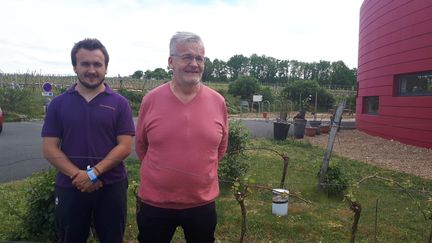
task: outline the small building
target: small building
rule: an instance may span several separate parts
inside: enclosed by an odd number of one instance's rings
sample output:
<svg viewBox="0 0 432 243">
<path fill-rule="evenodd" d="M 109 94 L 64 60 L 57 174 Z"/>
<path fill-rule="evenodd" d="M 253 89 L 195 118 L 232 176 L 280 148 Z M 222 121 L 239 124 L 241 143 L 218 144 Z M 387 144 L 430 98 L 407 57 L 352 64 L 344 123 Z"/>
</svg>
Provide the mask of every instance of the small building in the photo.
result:
<svg viewBox="0 0 432 243">
<path fill-rule="evenodd" d="M 360 12 L 358 70 L 358 94 L 356 102 L 356 126 L 359 130 L 372 135 L 394 140 L 421 147 L 432 148 L 432 0 L 364 0 Z"/>
</svg>

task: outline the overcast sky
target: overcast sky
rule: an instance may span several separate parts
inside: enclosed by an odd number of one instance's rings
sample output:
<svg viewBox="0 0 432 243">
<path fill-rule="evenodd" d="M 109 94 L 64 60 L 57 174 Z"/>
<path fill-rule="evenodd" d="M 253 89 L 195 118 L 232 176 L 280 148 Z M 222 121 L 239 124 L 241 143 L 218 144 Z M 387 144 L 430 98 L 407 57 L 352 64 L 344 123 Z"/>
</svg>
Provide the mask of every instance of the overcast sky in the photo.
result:
<svg viewBox="0 0 432 243">
<path fill-rule="evenodd" d="M 19 73 L 32 72 L 62 75 L 73 74 L 70 58 L 70 51 L 74 43 L 87 37 L 100 39 L 107 48 L 110 56 L 107 76 L 130 75 L 137 70 L 152 70 L 158 67 L 166 68 L 167 64 L 169 39 L 177 31 L 190 31 L 202 36 L 206 49 L 206 54 L 212 61 L 216 58 L 226 61 L 233 55 L 240 54 L 248 57 L 252 54 L 265 55 L 280 59 L 310 62 L 322 60 L 331 61 L 343 60 L 349 68 L 357 67 L 359 11 L 363 0 L 179 0 L 38 0 L 0 0 L 0 72 L 9 73 Z"/>
</svg>

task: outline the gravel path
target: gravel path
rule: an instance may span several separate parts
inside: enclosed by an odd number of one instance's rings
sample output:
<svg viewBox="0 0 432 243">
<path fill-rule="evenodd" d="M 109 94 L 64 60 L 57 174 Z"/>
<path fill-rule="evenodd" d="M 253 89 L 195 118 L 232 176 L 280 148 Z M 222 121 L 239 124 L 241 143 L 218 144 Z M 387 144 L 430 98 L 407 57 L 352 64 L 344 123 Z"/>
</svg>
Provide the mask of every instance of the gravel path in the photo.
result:
<svg viewBox="0 0 432 243">
<path fill-rule="evenodd" d="M 337 134 L 333 150 L 336 153 L 345 157 L 361 161 L 392 170 L 413 174 L 426 179 L 432 180 L 432 149 L 422 148 L 404 144 L 396 141 L 388 140 L 378 137 L 371 136 L 357 130 L 340 130 Z M 328 134 L 323 134 L 313 137 L 305 137 L 304 139 L 312 144 L 325 148 L 327 146 L 328 138 Z"/>
</svg>

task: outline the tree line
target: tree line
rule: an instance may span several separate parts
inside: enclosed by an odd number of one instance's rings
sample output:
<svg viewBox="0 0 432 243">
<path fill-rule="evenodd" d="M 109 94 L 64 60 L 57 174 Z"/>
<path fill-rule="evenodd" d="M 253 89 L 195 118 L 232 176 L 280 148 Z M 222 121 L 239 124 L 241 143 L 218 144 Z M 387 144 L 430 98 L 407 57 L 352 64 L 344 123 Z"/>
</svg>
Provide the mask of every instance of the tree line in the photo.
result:
<svg viewBox="0 0 432 243">
<path fill-rule="evenodd" d="M 205 60 L 205 68 L 203 76 L 203 81 L 220 82 L 231 82 L 236 80 L 241 76 L 250 76 L 256 78 L 259 82 L 264 84 L 279 83 L 286 83 L 297 80 L 313 80 L 322 86 L 356 86 L 357 73 L 357 69 L 347 67 L 343 61 L 339 61 L 333 62 L 321 60 L 317 62 L 308 63 L 295 60 L 280 60 L 269 56 L 253 54 L 249 57 L 240 54 L 233 56 L 227 61 L 215 58 L 213 61 L 206 57 Z M 148 70 L 144 72 L 140 70 L 135 71 L 131 76 L 132 78 L 145 79 L 165 80 L 170 78 L 171 72 L 161 68 L 156 68 L 154 71 Z"/>
</svg>

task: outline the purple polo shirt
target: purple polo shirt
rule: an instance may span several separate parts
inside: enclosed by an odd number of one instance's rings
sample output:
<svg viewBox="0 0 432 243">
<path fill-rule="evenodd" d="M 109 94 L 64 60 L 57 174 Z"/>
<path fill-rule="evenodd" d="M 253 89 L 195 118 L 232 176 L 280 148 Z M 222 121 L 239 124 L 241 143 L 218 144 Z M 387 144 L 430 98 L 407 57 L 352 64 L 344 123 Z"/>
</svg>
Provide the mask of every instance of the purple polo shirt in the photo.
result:
<svg viewBox="0 0 432 243">
<path fill-rule="evenodd" d="M 75 89 L 76 83 L 62 94 L 54 98 L 49 105 L 41 133 L 42 137 L 56 137 L 61 139 L 60 148 L 76 166 L 81 169 L 85 169 L 87 165 L 94 166 L 106 156 L 117 144 L 116 137 L 120 135 L 135 135 L 134 123 L 133 123 L 131 110 L 128 101 L 123 97 L 116 93 L 105 84 L 105 91 L 99 94 L 92 100 L 88 103 Z M 101 175 L 100 179 L 106 184 L 111 184 L 127 178 L 125 167 L 122 161 L 118 166 Z M 69 177 L 59 172 L 56 179 L 56 185 L 64 187 L 72 187 L 71 180 Z"/>
</svg>

